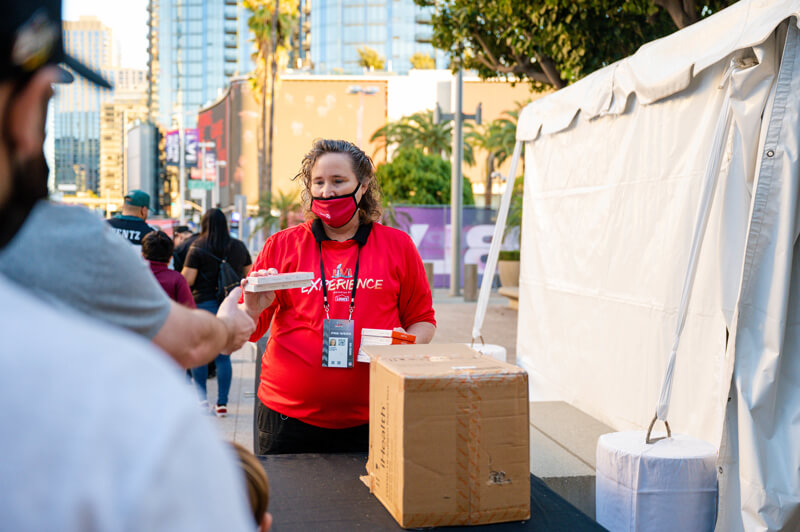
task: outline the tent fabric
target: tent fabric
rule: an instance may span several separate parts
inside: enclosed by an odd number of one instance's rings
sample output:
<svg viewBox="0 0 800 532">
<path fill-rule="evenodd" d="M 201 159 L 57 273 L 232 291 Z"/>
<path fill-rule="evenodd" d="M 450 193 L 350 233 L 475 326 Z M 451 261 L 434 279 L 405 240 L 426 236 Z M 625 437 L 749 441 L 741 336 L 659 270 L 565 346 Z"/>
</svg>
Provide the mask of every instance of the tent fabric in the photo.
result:
<svg viewBox="0 0 800 532">
<path fill-rule="evenodd" d="M 718 118 L 727 92 L 718 88 L 730 62 L 726 60 L 709 68 L 692 82 L 691 90 L 654 105 L 638 105 L 634 98 L 630 112 L 586 121 L 582 115 L 572 129 L 525 144 L 526 170 L 523 216 L 517 359 L 530 375 L 531 397 L 537 400 L 566 400 L 618 430 L 635 430 L 646 426 L 653 417 L 673 338 L 699 198 Z M 675 430 L 715 443 L 719 442 L 730 379 L 726 346 L 738 293 L 761 116 L 775 72 L 774 37 L 762 44 L 764 61 L 732 75 L 731 107 L 734 113 L 703 247 L 698 259 L 694 290 L 676 361 L 669 422 Z"/>
<path fill-rule="evenodd" d="M 758 175 L 753 198 L 740 293 L 732 342 L 735 347 L 733 380 L 719 460 L 720 508 L 717 532 L 800 530 L 800 364 L 800 254 L 797 247 L 800 230 L 800 175 L 800 38 L 796 27 L 789 26 L 779 76 L 771 94 L 759 152 Z"/>
<path fill-rule="evenodd" d="M 669 420 L 674 431 L 707 441 L 719 448 L 720 513 L 717 531 L 800 530 L 800 319 L 800 261 L 794 261 L 800 214 L 797 210 L 800 118 L 797 24 L 798 2 L 743 1 L 677 34 L 642 49 L 640 53 L 525 107 L 516 136 L 525 142 L 525 181 L 517 359 L 529 373 L 533 400 L 565 400 L 620 431 L 642 429 L 652 419 L 673 339 L 705 171 L 712 155 L 714 133 L 728 92 L 732 115 L 686 319 L 676 359 Z M 662 64 L 670 76 L 648 73 L 648 67 Z"/>
<path fill-rule="evenodd" d="M 582 80 L 526 107 L 521 114 L 517 131 L 518 140 L 530 141 L 544 135 L 556 133 L 570 127 L 579 111 L 589 119 L 609 114 L 625 113 L 628 97 L 633 93 L 641 104 L 650 104 L 687 89 L 693 79 L 710 67 L 718 63 L 734 50 L 744 50 L 764 42 L 779 24 L 791 16 L 800 17 L 800 0 L 743 0 L 672 35 L 644 45 L 633 55 L 595 72 Z"/>
</svg>

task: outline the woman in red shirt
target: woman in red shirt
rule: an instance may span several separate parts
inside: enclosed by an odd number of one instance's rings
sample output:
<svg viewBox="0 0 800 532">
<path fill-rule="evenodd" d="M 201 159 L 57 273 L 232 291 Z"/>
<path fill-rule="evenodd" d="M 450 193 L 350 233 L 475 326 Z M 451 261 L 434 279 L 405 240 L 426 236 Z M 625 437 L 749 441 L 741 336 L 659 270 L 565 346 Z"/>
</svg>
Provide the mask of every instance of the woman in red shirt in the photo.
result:
<svg viewBox="0 0 800 532">
<path fill-rule="evenodd" d="M 271 327 L 271 333 L 263 359 L 256 414 L 258 437 L 257 454 L 282 453 L 366 451 L 368 447 L 369 363 L 357 361 L 362 328 L 400 329 L 417 336 L 417 343 L 430 343 L 436 330 L 431 294 L 422 262 L 410 237 L 402 231 L 377 223 L 381 216 L 380 198 L 373 162 L 362 150 L 347 141 L 318 139 L 303 160 L 298 177 L 302 180 L 307 222 L 270 236 L 254 264 L 253 271 L 315 273 L 312 287 L 264 292 L 258 306 L 265 309 L 258 317 L 258 327 L 251 340 L 256 341 Z"/>
</svg>

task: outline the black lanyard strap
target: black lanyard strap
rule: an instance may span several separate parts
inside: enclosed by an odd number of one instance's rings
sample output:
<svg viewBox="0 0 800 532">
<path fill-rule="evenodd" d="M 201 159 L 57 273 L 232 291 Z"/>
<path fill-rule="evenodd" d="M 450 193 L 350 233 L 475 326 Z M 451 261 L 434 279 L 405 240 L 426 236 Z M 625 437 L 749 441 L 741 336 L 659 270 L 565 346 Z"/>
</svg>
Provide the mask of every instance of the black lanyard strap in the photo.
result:
<svg viewBox="0 0 800 532">
<path fill-rule="evenodd" d="M 319 241 L 320 259 L 320 270 L 324 307 L 327 319 L 330 319 L 329 312 L 329 305 L 327 291 L 327 286 L 324 273 L 325 269 L 323 260 L 322 249 L 322 243 Z M 357 259 L 354 271 L 353 283 L 350 300 L 349 309 L 349 315 L 348 319 L 352 319 L 352 315 L 355 307 L 355 298 L 358 280 L 360 257 L 361 246 L 359 243 L 358 248 Z"/>
</svg>

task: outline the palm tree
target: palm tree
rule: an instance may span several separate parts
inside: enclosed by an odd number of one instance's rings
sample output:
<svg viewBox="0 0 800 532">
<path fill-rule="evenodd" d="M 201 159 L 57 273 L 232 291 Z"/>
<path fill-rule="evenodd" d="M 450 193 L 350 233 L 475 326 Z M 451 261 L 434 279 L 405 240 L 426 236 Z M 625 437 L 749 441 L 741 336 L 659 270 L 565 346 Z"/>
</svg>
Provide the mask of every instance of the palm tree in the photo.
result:
<svg viewBox="0 0 800 532">
<path fill-rule="evenodd" d="M 264 228 L 271 228 L 277 221 L 279 231 L 288 228 L 288 214 L 295 208 L 301 205 L 298 191 L 286 192 L 279 190 L 275 196 L 267 196 L 266 193 L 262 194 L 259 200 L 258 211 L 255 216 L 258 221 L 254 228 L 254 233 Z M 279 211 L 278 216 L 273 215 L 273 211 Z"/>
<path fill-rule="evenodd" d="M 298 0 L 254 0 L 243 0 L 243 6 L 251 12 L 248 23 L 257 51 L 258 66 L 251 80 L 261 101 L 261 127 L 259 133 L 259 189 L 266 194 L 268 204 L 271 196 L 272 174 L 272 161 L 274 108 L 273 104 L 275 92 L 278 56 L 286 54 L 291 33 L 296 21 L 298 6 Z M 269 115 L 266 113 L 269 102 Z"/>
<path fill-rule="evenodd" d="M 478 126 L 468 123 L 467 128 L 469 131 L 465 134 L 464 139 L 465 143 L 477 149 L 487 152 L 486 165 L 484 170 L 485 174 L 485 182 L 484 203 L 486 209 L 491 209 L 491 193 L 492 175 L 494 173 L 496 162 L 496 151 L 494 148 L 495 139 L 492 135 L 492 128 L 494 121 L 481 126 Z"/>
<path fill-rule="evenodd" d="M 502 164 L 512 155 L 516 141 L 516 130 L 519 113 L 527 102 L 516 102 L 516 109 L 504 111 L 500 117 L 482 127 L 468 126 L 471 130 L 465 136 L 465 141 L 471 144 L 476 148 L 488 152 L 485 171 L 485 204 L 489 209 L 491 202 L 491 194 L 492 176 L 496 167 Z"/>
<path fill-rule="evenodd" d="M 446 159 L 450 157 L 452 150 L 452 121 L 435 124 L 433 118 L 433 111 L 425 110 L 402 118 L 397 121 L 388 123 L 374 132 L 369 141 L 373 142 L 383 139 L 382 146 L 375 151 L 374 156 L 384 150 L 388 159 L 390 147 L 394 152 L 406 149 L 418 149 L 429 155 L 436 154 Z M 474 165 L 474 153 L 472 147 L 465 142 L 464 149 L 464 160 L 467 164 Z"/>
</svg>

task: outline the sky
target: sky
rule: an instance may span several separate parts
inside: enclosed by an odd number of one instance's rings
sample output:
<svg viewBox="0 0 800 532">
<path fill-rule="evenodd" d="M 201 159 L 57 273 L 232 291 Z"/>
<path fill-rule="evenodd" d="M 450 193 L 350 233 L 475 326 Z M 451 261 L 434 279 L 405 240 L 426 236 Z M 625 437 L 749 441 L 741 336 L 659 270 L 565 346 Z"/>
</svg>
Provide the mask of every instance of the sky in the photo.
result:
<svg viewBox="0 0 800 532">
<path fill-rule="evenodd" d="M 120 51 L 120 66 L 130 68 L 146 69 L 147 59 L 147 0 L 127 0 L 123 1 L 109 0 L 63 0 L 62 16 L 63 20 L 77 21 L 80 15 L 90 15 L 99 18 L 102 23 L 111 27 L 113 38 Z"/>
</svg>

